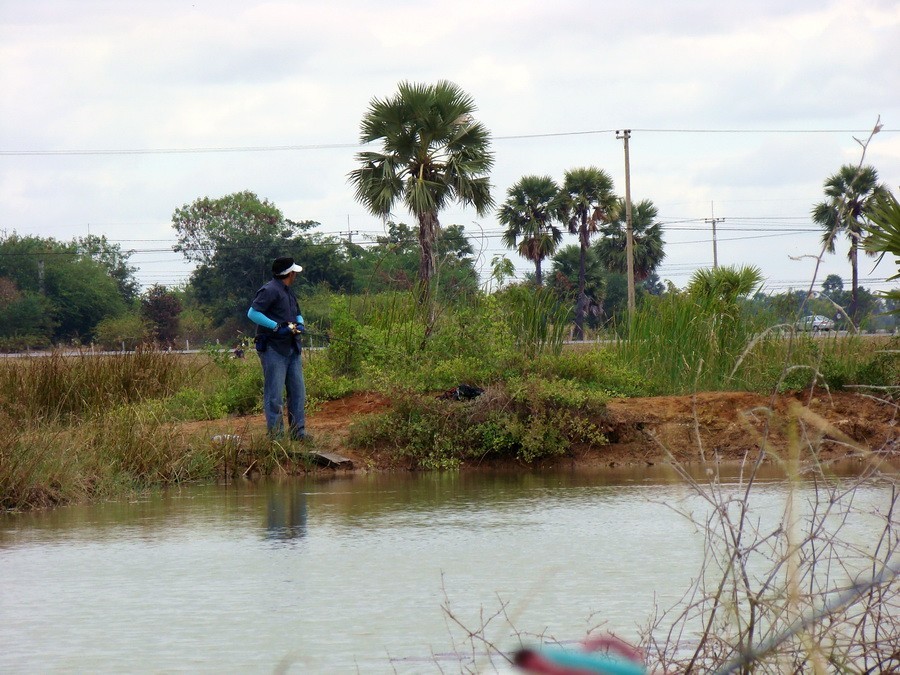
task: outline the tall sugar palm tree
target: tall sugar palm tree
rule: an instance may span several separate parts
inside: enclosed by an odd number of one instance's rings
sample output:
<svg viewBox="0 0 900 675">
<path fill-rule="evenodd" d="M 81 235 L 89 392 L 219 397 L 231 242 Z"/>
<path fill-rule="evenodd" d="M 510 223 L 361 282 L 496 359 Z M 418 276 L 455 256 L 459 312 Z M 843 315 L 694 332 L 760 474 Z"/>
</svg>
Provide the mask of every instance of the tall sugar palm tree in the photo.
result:
<svg viewBox="0 0 900 675">
<path fill-rule="evenodd" d="M 527 175 L 523 177 L 507 191 L 508 198 L 499 208 L 498 218 L 506 227 L 503 237 L 504 244 L 509 248 L 516 248 L 518 253 L 535 264 L 535 279 L 538 286 L 542 286 L 542 260 L 553 255 L 562 239 L 562 231 L 554 225 L 554 215 L 551 206 L 559 191 L 558 185 L 548 176 Z"/>
<path fill-rule="evenodd" d="M 655 220 L 659 212 L 651 200 L 645 199 L 633 205 L 632 216 L 634 271 L 636 281 L 643 281 L 653 273 L 665 257 L 661 226 Z M 627 273 L 625 208 L 624 201 L 620 199 L 616 217 L 600 229 L 603 235 L 594 245 L 600 259 L 609 271 L 623 274 Z"/>
<path fill-rule="evenodd" d="M 824 182 L 824 192 L 826 200 L 815 205 L 812 210 L 812 219 L 823 228 L 822 242 L 829 253 L 835 253 L 835 239 L 843 232 L 850 240 L 848 256 L 851 266 L 851 301 L 848 313 L 855 323 L 857 321 L 858 293 L 858 252 L 865 227 L 868 222 L 870 213 L 878 199 L 889 194 L 886 188 L 878 182 L 877 170 L 869 166 L 859 167 L 852 165 L 844 165 Z"/>
<path fill-rule="evenodd" d="M 591 237 L 600 231 L 601 226 L 615 218 L 619 200 L 614 193 L 613 181 L 610 175 L 603 170 L 595 167 L 584 167 L 570 170 L 565 173 L 563 184 L 554 205 L 558 218 L 567 223 L 570 233 L 578 235 L 580 249 L 579 274 L 579 284 L 576 302 L 574 339 L 579 340 L 583 339 L 583 326 L 587 303 L 585 292 L 585 265 L 587 252 Z"/>
<path fill-rule="evenodd" d="M 397 94 L 385 99 L 373 99 L 361 123 L 361 143 L 381 143 L 381 151 L 366 151 L 356 154 L 360 166 L 349 173 L 349 179 L 355 188 L 356 199 L 375 215 L 387 217 L 397 202 L 402 202 L 418 221 L 420 253 L 419 280 L 423 299 L 429 298 L 431 281 L 435 271 L 435 243 L 440 226 L 438 214 L 452 200 L 474 208 L 479 215 L 486 215 L 493 206 L 488 175 L 493 163 L 488 129 L 472 117 L 476 108 L 471 97 L 452 82 L 440 81 L 435 84 L 399 83 Z"/>
</svg>

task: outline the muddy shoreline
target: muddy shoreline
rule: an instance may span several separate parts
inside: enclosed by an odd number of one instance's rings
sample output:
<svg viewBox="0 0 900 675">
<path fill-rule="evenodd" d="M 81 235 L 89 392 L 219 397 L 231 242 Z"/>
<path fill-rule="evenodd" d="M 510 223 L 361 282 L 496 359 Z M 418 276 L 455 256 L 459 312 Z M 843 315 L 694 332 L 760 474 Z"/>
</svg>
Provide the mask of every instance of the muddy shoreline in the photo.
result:
<svg viewBox="0 0 900 675">
<path fill-rule="evenodd" d="M 608 445 L 580 445 L 566 455 L 547 462 L 557 466 L 566 463 L 583 467 L 651 465 L 676 461 L 687 464 L 708 461 L 737 462 L 755 459 L 764 445 L 769 462 L 787 461 L 793 449 L 803 457 L 829 461 L 900 456 L 900 406 L 888 400 L 854 393 L 817 390 L 812 395 L 807 391 L 770 396 L 744 392 L 704 392 L 693 395 L 621 399 L 611 400 L 603 417 L 595 420 L 609 441 Z M 361 392 L 325 404 L 308 415 L 308 427 L 318 450 L 340 454 L 353 462 L 353 471 L 400 470 L 411 468 L 386 450 L 353 448 L 348 444 L 349 428 L 354 420 L 389 409 L 390 399 L 378 393 Z M 266 433 L 262 414 L 186 424 L 185 432 L 192 437 L 231 434 L 247 437 Z M 508 460 L 486 460 L 466 464 L 462 467 L 536 466 Z"/>
</svg>

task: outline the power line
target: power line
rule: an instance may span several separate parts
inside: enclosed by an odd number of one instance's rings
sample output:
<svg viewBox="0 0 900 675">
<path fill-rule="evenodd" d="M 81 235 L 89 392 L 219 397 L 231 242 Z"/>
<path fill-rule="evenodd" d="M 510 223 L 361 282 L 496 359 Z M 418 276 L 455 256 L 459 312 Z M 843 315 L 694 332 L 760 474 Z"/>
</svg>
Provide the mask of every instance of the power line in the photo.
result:
<svg viewBox="0 0 900 675">
<path fill-rule="evenodd" d="M 290 152 L 338 149 L 361 149 L 369 146 L 359 143 L 315 143 L 307 144 L 167 148 L 144 148 L 93 150 L 0 149 L 0 156 L 101 156 L 134 155 L 209 154 L 224 153 L 279 152 Z M 684 134 L 837 134 L 870 133 L 871 129 L 726 129 L 682 128 L 669 129 L 661 128 L 632 128 L 632 132 Z M 493 136 L 491 140 L 502 141 L 612 134 L 616 133 L 615 129 L 590 130 L 553 132 Z M 897 133 L 900 129 L 882 129 L 879 133 Z"/>
</svg>

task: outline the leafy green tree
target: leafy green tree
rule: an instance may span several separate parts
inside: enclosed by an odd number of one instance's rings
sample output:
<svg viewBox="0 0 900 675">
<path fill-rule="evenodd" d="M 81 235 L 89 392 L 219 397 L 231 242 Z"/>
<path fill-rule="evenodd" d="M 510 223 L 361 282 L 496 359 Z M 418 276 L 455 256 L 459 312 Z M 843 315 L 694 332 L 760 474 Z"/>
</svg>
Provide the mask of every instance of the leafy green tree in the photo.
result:
<svg viewBox="0 0 900 675">
<path fill-rule="evenodd" d="M 190 279 L 197 301 L 208 310 L 215 323 L 220 324 L 227 319 L 242 317 L 257 288 L 271 278 L 271 263 L 274 258 L 290 254 L 288 244 L 295 230 L 284 221 L 281 211 L 267 200 L 260 200 L 253 192 L 245 191 L 215 199 L 201 198 L 176 210 L 172 218 L 173 226 L 178 234 L 178 243 L 174 248 L 182 253 L 187 260 L 198 263 Z"/>
<path fill-rule="evenodd" d="M 173 344 L 179 333 L 179 317 L 182 310 L 182 306 L 177 294 L 168 290 L 165 286 L 157 284 L 149 288 L 141 299 L 141 316 L 151 327 L 154 339 L 160 344 Z"/>
<path fill-rule="evenodd" d="M 665 258 L 664 244 L 661 225 L 655 220 L 659 212 L 651 200 L 645 199 L 633 205 L 632 214 L 633 254 L 635 279 L 639 282 L 648 278 Z M 597 251 L 599 257 L 609 271 L 621 274 L 627 274 L 627 262 L 626 247 L 627 229 L 624 200 L 620 200 L 612 220 L 601 227 L 602 237 L 593 244 Z"/>
<path fill-rule="evenodd" d="M 48 337 L 54 340 L 89 339 L 97 322 L 109 316 L 116 316 L 125 310 L 125 299 L 119 282 L 126 281 L 129 272 L 118 278 L 114 276 L 110 257 L 118 248 L 108 244 L 103 255 L 98 254 L 99 245 L 92 250 L 84 250 L 76 240 L 69 243 L 60 242 L 52 238 L 22 237 L 15 234 L 0 238 L 0 276 L 11 280 L 22 294 L 22 302 L 27 302 L 26 309 L 35 316 L 26 322 L 34 326 L 44 335 L 44 331 L 53 330 Z M 14 324 L 21 326 L 26 319 L 21 313 Z M 123 263 L 124 256 L 117 261 Z"/>
<path fill-rule="evenodd" d="M 456 224 L 441 228 L 436 243 L 436 276 L 439 295 L 446 299 L 454 299 L 477 291 L 479 284 L 478 274 L 475 268 L 474 249 L 471 242 L 465 233 L 463 226 Z"/>
<path fill-rule="evenodd" d="M 387 99 L 373 99 L 361 123 L 361 143 L 381 143 L 381 150 L 360 152 L 357 156 L 360 166 L 348 175 L 355 189 L 356 199 L 375 215 L 388 218 L 396 202 L 402 202 L 417 219 L 420 260 L 418 277 L 424 300 L 430 292 L 430 283 L 435 271 L 435 246 L 440 227 L 438 213 L 452 200 L 474 208 L 479 215 L 485 215 L 493 205 L 488 174 L 493 162 L 488 131 L 484 125 L 474 120 L 475 105 L 471 97 L 450 81 L 441 81 L 433 85 L 400 82 L 397 94 Z"/>
<path fill-rule="evenodd" d="M 117 316 L 125 312 L 126 306 L 115 280 L 109 276 L 105 266 L 89 258 L 72 259 L 66 256 L 57 256 L 46 265 L 45 293 L 53 304 L 52 317 L 56 325 L 54 339 L 87 341 L 92 338 L 95 325 L 104 318 Z"/>
<path fill-rule="evenodd" d="M 122 251 L 121 246 L 110 242 L 106 236 L 87 235 L 89 236 L 74 239 L 73 245 L 80 255 L 89 257 L 103 266 L 114 280 L 124 301 L 129 305 L 139 296 L 140 286 L 134 275 L 137 269 L 129 264 L 129 260 L 134 251 Z"/>
<path fill-rule="evenodd" d="M 217 262 L 217 256 L 233 254 L 235 249 L 256 239 L 268 243 L 274 240 L 284 241 L 291 236 L 292 230 L 285 222 L 281 211 L 266 199 L 261 200 L 249 190 L 214 199 L 207 197 L 201 198 L 176 210 L 172 217 L 173 226 L 178 234 L 178 242 L 174 250 L 182 253 L 187 260 L 209 266 Z"/>
<path fill-rule="evenodd" d="M 353 271 L 345 245 L 338 236 L 315 233 L 308 233 L 294 236 L 287 245 L 287 249 L 304 270 L 294 283 L 294 292 L 301 292 L 320 287 L 324 287 L 337 291 L 351 291 L 354 282 Z"/>
<path fill-rule="evenodd" d="M 149 327 L 136 309 L 115 317 L 108 317 L 100 321 L 95 327 L 94 336 L 95 341 L 103 348 L 117 350 L 121 348 L 134 349 L 147 341 L 151 332 Z"/>
<path fill-rule="evenodd" d="M 175 248 L 189 260 L 198 263 L 191 277 L 190 284 L 195 300 L 207 310 L 216 325 L 223 325 L 228 319 L 243 322 L 247 308 L 258 288 L 271 278 L 271 264 L 276 257 L 290 255 L 305 269 L 295 286 L 296 292 L 322 283 L 337 288 L 348 288 L 352 282 L 341 244 L 336 239 L 308 233 L 318 222 L 286 220 L 275 205 L 247 190 L 215 199 L 201 198 L 176 210 L 171 218 L 178 235 L 178 243 Z"/>
<path fill-rule="evenodd" d="M 0 338 L 5 338 L 4 342 L 13 346 L 23 347 L 30 346 L 44 346 L 50 344 L 55 325 L 52 320 L 52 306 L 46 297 L 32 291 L 21 291 L 12 279 L 0 276 Z"/>
<path fill-rule="evenodd" d="M 348 248 L 348 263 L 352 270 L 354 290 L 376 292 L 387 290 L 409 290 L 415 288 L 419 261 L 419 248 L 415 231 L 406 224 L 389 222 L 387 235 L 376 237 L 376 245 L 367 247 L 354 245 Z M 478 277 L 474 264 L 474 251 L 462 225 L 451 225 L 440 230 L 435 245 L 436 272 L 434 285 L 441 296 L 446 298 L 478 289 Z"/>
<path fill-rule="evenodd" d="M 823 292 L 833 299 L 838 296 L 843 292 L 843 280 L 838 274 L 828 274 L 823 282 L 822 287 Z"/>
<path fill-rule="evenodd" d="M 858 322 L 858 253 L 861 241 L 870 213 L 878 199 L 888 194 L 887 189 L 879 183 L 877 171 L 871 166 L 858 167 L 851 165 L 844 165 L 824 182 L 825 201 L 816 204 L 812 210 L 812 219 L 823 228 L 822 242 L 829 253 L 835 253 L 835 239 L 843 232 L 850 240 L 848 256 L 851 266 L 851 299 L 848 313 L 854 322 Z"/>
<path fill-rule="evenodd" d="M 555 210 L 559 218 L 568 224 L 570 233 L 577 234 L 580 247 L 578 290 L 576 301 L 574 340 L 583 340 L 583 328 L 584 318 L 588 308 L 588 297 L 585 292 L 587 256 L 591 237 L 600 231 L 601 226 L 615 218 L 618 201 L 613 191 L 613 180 L 604 170 L 594 167 L 572 169 L 566 172 L 560 192 L 554 203 Z"/>
<path fill-rule="evenodd" d="M 548 176 L 527 175 L 523 177 L 507 191 L 507 200 L 499 207 L 498 220 L 506 226 L 503 238 L 504 245 L 511 249 L 515 248 L 520 255 L 535 264 L 535 282 L 537 286 L 542 286 L 542 261 L 554 253 L 562 240 L 562 231 L 554 225 L 555 215 L 551 207 L 559 192 L 559 186 Z"/>
<path fill-rule="evenodd" d="M 386 235 L 376 237 L 376 244 L 366 248 L 359 246 L 351 256 L 354 276 L 354 291 L 361 292 L 368 290 L 374 292 L 385 290 L 409 290 L 414 287 L 419 263 L 419 248 L 415 231 L 406 224 L 389 221 Z"/>
</svg>

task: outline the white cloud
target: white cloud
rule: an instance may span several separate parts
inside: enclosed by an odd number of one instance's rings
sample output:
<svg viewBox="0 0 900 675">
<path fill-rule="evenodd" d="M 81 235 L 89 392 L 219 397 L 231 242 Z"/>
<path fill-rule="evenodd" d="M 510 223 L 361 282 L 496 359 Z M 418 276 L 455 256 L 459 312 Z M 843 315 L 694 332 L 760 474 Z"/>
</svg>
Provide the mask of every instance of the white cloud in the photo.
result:
<svg viewBox="0 0 900 675">
<path fill-rule="evenodd" d="M 900 129 L 900 72 L 895 66 L 900 7 L 887 0 L 717 2 L 698 0 L 674 4 L 647 0 L 626 4 L 586 0 L 499 2 L 297 2 L 34 0 L 0 5 L 0 119 L 0 150 L 238 147 L 353 143 L 370 99 L 392 95 L 398 81 L 452 79 L 474 97 L 481 118 L 497 136 L 631 127 L 633 195 L 652 198 L 666 217 L 707 218 L 713 200 L 724 217 L 808 213 L 826 176 L 860 154 L 850 134 L 686 134 L 639 131 L 643 129 L 866 129 L 880 112 L 888 129 Z M 285 152 L 58 157 L 0 156 L 0 228 L 70 237 L 90 223 L 113 238 L 134 237 L 135 223 L 162 233 L 173 209 L 198 197 L 250 189 L 278 204 L 289 218 L 319 220 L 332 231 L 381 227 L 354 200 L 345 176 L 353 166 L 353 148 Z M 524 173 L 549 174 L 559 180 L 566 169 L 591 163 L 607 169 L 623 189 L 622 144 L 611 133 L 496 141 L 496 201 Z M 806 237 L 723 247 L 760 261 L 772 277 L 790 278 L 801 274 L 782 252 L 810 246 Z M 891 186 L 900 185 L 900 136 L 886 132 L 874 140 L 868 158 Z M 707 245 L 674 243 L 698 235 L 673 233 L 669 260 L 687 266 L 708 261 Z M 495 232 L 495 221 L 451 208 L 441 220 L 469 225 L 475 220 Z"/>
</svg>

